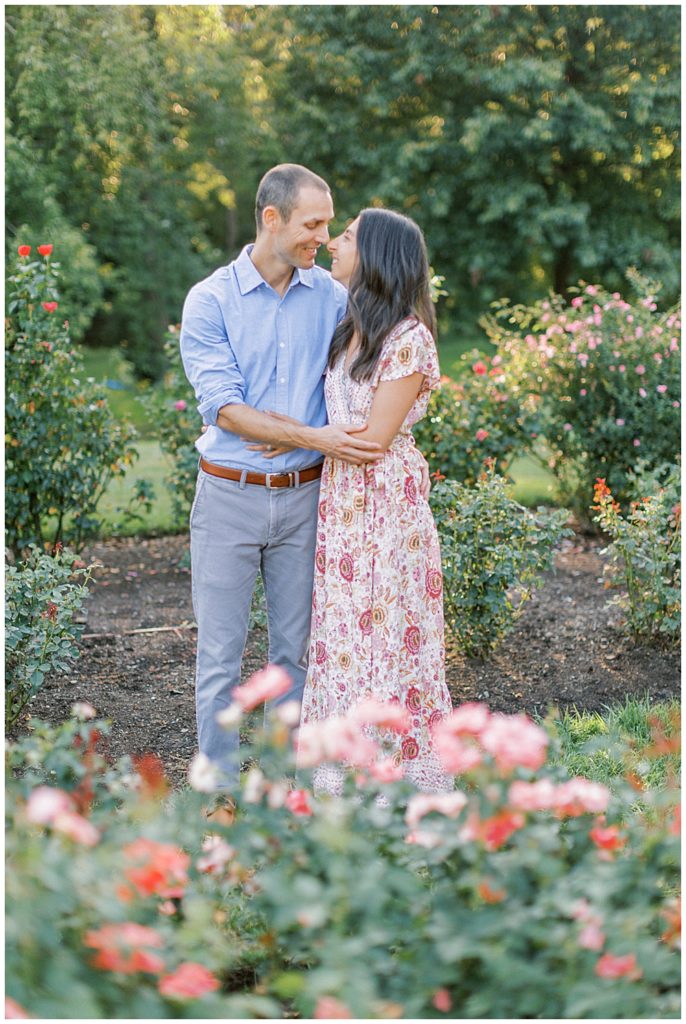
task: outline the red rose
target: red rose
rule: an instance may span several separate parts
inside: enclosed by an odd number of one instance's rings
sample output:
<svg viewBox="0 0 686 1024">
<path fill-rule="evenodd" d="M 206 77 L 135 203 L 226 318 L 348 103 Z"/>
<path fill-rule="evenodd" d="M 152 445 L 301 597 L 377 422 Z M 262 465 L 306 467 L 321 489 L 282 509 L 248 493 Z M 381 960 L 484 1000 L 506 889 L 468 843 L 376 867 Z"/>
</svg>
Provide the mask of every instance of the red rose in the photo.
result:
<svg viewBox="0 0 686 1024">
<path fill-rule="evenodd" d="M 309 800 L 308 790 L 303 789 L 289 791 L 285 801 L 285 805 L 294 815 L 303 816 L 310 816 L 313 812 Z"/>
<path fill-rule="evenodd" d="M 488 373 L 488 369 L 485 363 L 481 361 L 477 361 L 472 367 L 473 371 L 478 375 L 484 375 Z"/>
<path fill-rule="evenodd" d="M 20 257 L 24 257 L 29 255 L 31 251 L 31 247 L 27 245 L 20 245 L 17 250 Z"/>
<path fill-rule="evenodd" d="M 37 250 L 40 255 L 44 256 L 48 256 L 52 253 L 53 249 L 53 244 L 44 244 L 39 246 Z"/>
<path fill-rule="evenodd" d="M 58 309 L 58 303 L 54 301 L 44 302 L 42 304 L 43 309 L 47 312 L 51 313 Z"/>
</svg>

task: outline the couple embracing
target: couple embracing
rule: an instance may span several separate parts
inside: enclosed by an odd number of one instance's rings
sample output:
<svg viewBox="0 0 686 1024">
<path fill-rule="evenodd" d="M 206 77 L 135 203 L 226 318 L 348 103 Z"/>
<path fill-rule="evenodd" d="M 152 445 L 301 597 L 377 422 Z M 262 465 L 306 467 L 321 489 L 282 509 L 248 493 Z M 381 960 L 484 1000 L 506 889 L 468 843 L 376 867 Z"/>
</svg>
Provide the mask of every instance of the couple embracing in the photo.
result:
<svg viewBox="0 0 686 1024">
<path fill-rule="evenodd" d="M 287 671 L 293 687 L 279 699 L 302 701 L 301 725 L 343 714 L 369 698 L 401 704 L 411 713 L 411 731 L 398 738 L 394 759 L 414 786 L 428 792 L 453 788 L 432 747 L 432 726 L 452 709 L 445 682 L 440 550 L 428 500 L 428 471 L 410 433 L 440 381 L 428 261 L 422 232 L 411 219 L 384 209 L 364 209 L 339 237 L 329 240 L 328 226 L 335 213 L 327 182 L 301 165 L 281 164 L 266 173 L 256 193 L 256 242 L 191 290 L 184 306 L 181 340 L 183 362 L 207 428 L 197 442 L 201 462 L 191 518 L 192 591 L 198 629 L 196 698 L 199 750 L 218 766 L 228 791 L 237 785 L 239 737 L 218 724 L 215 716 L 232 703 L 232 691 L 239 683 L 252 595 L 258 571 L 264 582 L 269 634 L 269 661 Z M 317 791 L 341 792 L 344 773 L 339 766 L 318 767 L 314 781 Z M 315 265 L 317 250 L 325 244 L 332 256 L 331 274 Z"/>
</svg>

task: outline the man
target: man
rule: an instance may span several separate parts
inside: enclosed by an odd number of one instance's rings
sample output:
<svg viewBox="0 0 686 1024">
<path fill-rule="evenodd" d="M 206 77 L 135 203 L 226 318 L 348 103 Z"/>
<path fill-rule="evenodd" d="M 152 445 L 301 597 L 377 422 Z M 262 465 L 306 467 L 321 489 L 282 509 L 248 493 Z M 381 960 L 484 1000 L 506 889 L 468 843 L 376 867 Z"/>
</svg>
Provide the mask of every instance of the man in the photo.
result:
<svg viewBox="0 0 686 1024">
<path fill-rule="evenodd" d="M 195 444 L 201 455 L 196 494 L 190 517 L 193 603 L 197 622 L 196 710 L 200 751 L 218 765 L 227 788 L 238 782 L 238 729 L 232 733 L 217 724 L 215 716 L 232 702 L 232 689 L 239 684 L 252 595 L 259 570 L 264 582 L 269 628 L 269 662 L 283 666 L 293 680 L 292 690 L 282 699 L 300 699 L 304 687 L 310 621 L 319 484 L 323 454 L 360 464 L 381 458 L 380 445 L 355 437 L 363 427 L 327 426 L 323 379 L 332 334 L 346 307 L 347 291 L 314 263 L 319 247 L 328 241 L 328 226 L 335 213 L 327 182 L 300 165 L 281 164 L 266 173 L 256 195 L 256 241 L 227 266 L 221 268 L 191 289 L 184 306 L 180 342 L 184 367 L 198 399 L 198 409 L 208 427 Z M 245 438 L 292 450 L 270 459 L 249 447 Z M 269 417 L 268 411 L 290 416 L 306 425 L 298 426 Z"/>
</svg>

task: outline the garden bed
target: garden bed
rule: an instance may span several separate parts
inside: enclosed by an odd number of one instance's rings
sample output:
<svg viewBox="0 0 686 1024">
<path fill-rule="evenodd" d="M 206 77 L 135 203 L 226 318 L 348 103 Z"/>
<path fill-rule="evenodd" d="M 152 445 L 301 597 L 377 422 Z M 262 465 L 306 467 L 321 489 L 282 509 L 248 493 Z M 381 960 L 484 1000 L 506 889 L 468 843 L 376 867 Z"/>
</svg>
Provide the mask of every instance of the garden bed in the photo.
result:
<svg viewBox="0 0 686 1024">
<path fill-rule="evenodd" d="M 95 544 L 83 556 L 96 565 L 79 659 L 69 675 L 50 679 L 30 706 L 30 714 L 53 723 L 66 718 L 74 701 L 85 700 L 94 705 L 100 715 L 113 721 L 107 749 L 112 757 L 153 751 L 161 757 L 171 781 L 181 784 L 196 746 L 193 683 L 196 637 L 191 599 L 187 535 L 147 539 L 121 539 Z M 608 608 L 609 593 L 603 586 L 602 545 L 595 539 L 579 535 L 563 543 L 556 556 L 556 573 L 546 575 L 545 584 L 527 606 L 515 630 L 488 661 L 479 661 L 448 652 L 447 677 L 454 704 L 482 699 L 494 710 L 543 714 L 552 706 L 596 710 L 624 701 L 625 695 L 648 696 L 655 702 L 680 696 L 680 664 L 678 651 L 638 646 L 620 633 L 617 609 Z M 266 631 L 258 625 L 250 633 L 243 667 L 245 678 L 266 661 Z"/>
</svg>

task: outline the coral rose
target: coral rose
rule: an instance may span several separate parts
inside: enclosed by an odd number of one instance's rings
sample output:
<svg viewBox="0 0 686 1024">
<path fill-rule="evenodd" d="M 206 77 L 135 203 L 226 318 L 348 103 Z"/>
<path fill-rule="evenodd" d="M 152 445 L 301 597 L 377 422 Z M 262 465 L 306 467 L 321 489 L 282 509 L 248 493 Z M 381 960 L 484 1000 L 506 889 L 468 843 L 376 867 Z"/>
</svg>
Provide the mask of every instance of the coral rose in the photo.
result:
<svg viewBox="0 0 686 1024">
<path fill-rule="evenodd" d="M 615 979 L 621 977 L 626 977 L 630 980 L 636 980 L 641 977 L 643 972 L 637 964 L 635 954 L 632 953 L 621 956 L 616 956 L 610 953 L 606 953 L 597 962 L 595 968 L 595 972 L 599 977 L 607 979 Z"/>
<path fill-rule="evenodd" d="M 549 738 L 545 731 L 533 723 L 526 715 L 520 714 L 514 715 L 494 714 L 481 734 L 480 741 L 485 750 L 493 756 L 499 769 L 504 772 L 508 772 L 514 768 L 520 766 L 535 770 L 541 767 L 545 760 Z"/>
<path fill-rule="evenodd" d="M 294 815 L 301 816 L 311 816 L 313 812 L 309 799 L 308 791 L 304 789 L 296 789 L 289 792 L 285 799 L 285 805 Z"/>
<path fill-rule="evenodd" d="M 352 1019 L 352 1013 L 346 1005 L 334 997 L 330 996 L 322 996 L 317 1001 L 314 1013 L 314 1019 Z"/>
<path fill-rule="evenodd" d="M 220 986 L 218 979 L 203 965 L 191 962 L 181 963 L 173 973 L 165 975 L 158 981 L 158 989 L 162 995 L 169 998 L 182 1000 L 198 998 L 210 992 L 216 991 Z"/>
<path fill-rule="evenodd" d="M 257 672 L 243 685 L 235 688 L 232 694 L 233 700 L 239 703 L 244 711 L 249 711 L 268 700 L 274 699 L 291 690 L 292 682 L 287 672 L 280 666 L 271 664 Z"/>
</svg>

